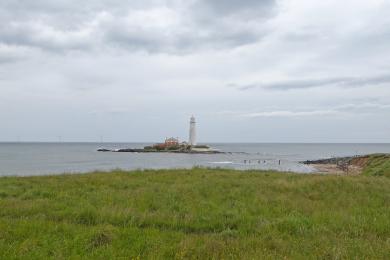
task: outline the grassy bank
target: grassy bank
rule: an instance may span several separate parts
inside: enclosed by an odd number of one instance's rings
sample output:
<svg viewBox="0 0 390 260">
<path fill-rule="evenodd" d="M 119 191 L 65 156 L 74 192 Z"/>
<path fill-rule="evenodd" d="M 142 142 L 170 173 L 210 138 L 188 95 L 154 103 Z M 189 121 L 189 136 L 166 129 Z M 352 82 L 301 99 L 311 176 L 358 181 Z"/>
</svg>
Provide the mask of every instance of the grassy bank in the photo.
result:
<svg viewBox="0 0 390 260">
<path fill-rule="evenodd" d="M 390 155 L 388 154 L 373 154 L 375 155 L 370 155 L 366 157 L 367 159 L 364 165 L 363 166 L 363 174 L 371 176 L 383 176 L 390 177 Z"/>
<path fill-rule="evenodd" d="M 251 258 L 268 257 L 340 259 L 344 258 L 365 259 L 369 258 L 390 259 L 390 178 L 383 176 L 333 176 L 289 174 L 266 172 L 243 172 L 228 170 L 193 169 L 189 170 L 173 170 L 96 173 L 91 174 L 16 178 L 0 178 L 0 259 L 23 258 L 27 259 L 46 258 L 60 259 L 69 257 L 96 258 L 106 259 L 123 256 L 137 258 L 217 258 Z"/>
</svg>

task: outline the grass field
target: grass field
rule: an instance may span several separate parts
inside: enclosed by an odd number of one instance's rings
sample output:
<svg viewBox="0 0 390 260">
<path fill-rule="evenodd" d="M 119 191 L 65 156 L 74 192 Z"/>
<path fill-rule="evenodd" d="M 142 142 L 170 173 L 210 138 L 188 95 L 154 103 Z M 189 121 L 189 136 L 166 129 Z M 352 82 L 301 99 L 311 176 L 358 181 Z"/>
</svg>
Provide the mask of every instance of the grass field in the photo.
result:
<svg viewBox="0 0 390 260">
<path fill-rule="evenodd" d="M 148 258 L 241 259 L 275 258 L 298 259 L 390 259 L 390 178 L 384 176 L 341 176 L 307 175 L 252 171 L 243 172 L 231 170 L 192 169 L 188 170 L 171 170 L 94 173 L 82 175 L 67 175 L 17 178 L 13 177 L 0 178 L 0 259 L 58 259 L 71 258 L 108 259 L 121 257 L 140 259 Z"/>
</svg>

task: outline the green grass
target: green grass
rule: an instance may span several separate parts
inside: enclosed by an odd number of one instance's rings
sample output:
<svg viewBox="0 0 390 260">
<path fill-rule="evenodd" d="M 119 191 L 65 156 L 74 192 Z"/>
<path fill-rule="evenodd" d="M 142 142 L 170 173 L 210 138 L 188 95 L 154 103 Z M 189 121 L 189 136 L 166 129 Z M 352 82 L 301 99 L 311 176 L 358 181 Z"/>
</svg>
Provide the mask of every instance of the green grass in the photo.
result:
<svg viewBox="0 0 390 260">
<path fill-rule="evenodd" d="M 98 173 L 79 175 L 48 176 L 19 178 L 15 177 L 0 178 L 0 259 L 80 259 L 143 258 L 237 259 L 284 258 L 293 259 L 390 259 L 390 178 L 382 176 L 342 176 L 306 175 L 252 171 L 244 172 L 229 170 L 192 169 L 188 170 L 171 170 Z"/>
<path fill-rule="evenodd" d="M 374 154 L 376 155 L 372 155 L 368 156 L 368 160 L 363 172 L 363 174 L 367 175 L 376 176 L 383 176 L 390 177 L 390 155 L 388 154 Z"/>
</svg>

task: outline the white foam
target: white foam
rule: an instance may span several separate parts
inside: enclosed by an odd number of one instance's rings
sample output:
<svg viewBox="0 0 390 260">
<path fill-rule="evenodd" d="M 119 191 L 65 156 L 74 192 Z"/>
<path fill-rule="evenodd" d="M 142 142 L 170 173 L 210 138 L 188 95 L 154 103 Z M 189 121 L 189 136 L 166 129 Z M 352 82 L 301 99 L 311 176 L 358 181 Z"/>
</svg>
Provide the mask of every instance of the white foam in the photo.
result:
<svg viewBox="0 0 390 260">
<path fill-rule="evenodd" d="M 220 162 L 211 162 L 209 163 L 216 164 L 233 164 L 233 162 L 229 161 L 222 161 Z"/>
</svg>

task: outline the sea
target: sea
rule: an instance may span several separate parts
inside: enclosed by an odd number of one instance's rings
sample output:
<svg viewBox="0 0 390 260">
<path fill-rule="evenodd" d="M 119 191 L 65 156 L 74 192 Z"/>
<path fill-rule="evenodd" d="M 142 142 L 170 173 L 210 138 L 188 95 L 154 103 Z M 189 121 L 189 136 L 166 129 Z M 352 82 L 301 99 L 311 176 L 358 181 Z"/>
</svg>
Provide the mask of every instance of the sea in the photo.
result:
<svg viewBox="0 0 390 260">
<path fill-rule="evenodd" d="M 132 153 L 98 152 L 99 148 L 117 149 L 122 148 L 141 148 L 152 143 L 21 143 L 0 143 L 0 176 L 21 176 L 50 175 L 68 173 L 83 173 L 97 170 L 102 171 L 107 171 L 115 169 L 131 170 L 138 169 L 167 169 L 201 167 L 213 167 L 247 170 L 253 169 L 287 171 L 310 174 L 316 171 L 310 166 L 300 163 L 301 161 L 343 156 L 351 156 L 375 153 L 390 153 L 390 144 L 328 144 L 271 143 L 216 143 L 207 145 L 226 153 L 216 154 L 189 154 L 167 153 Z"/>
</svg>

